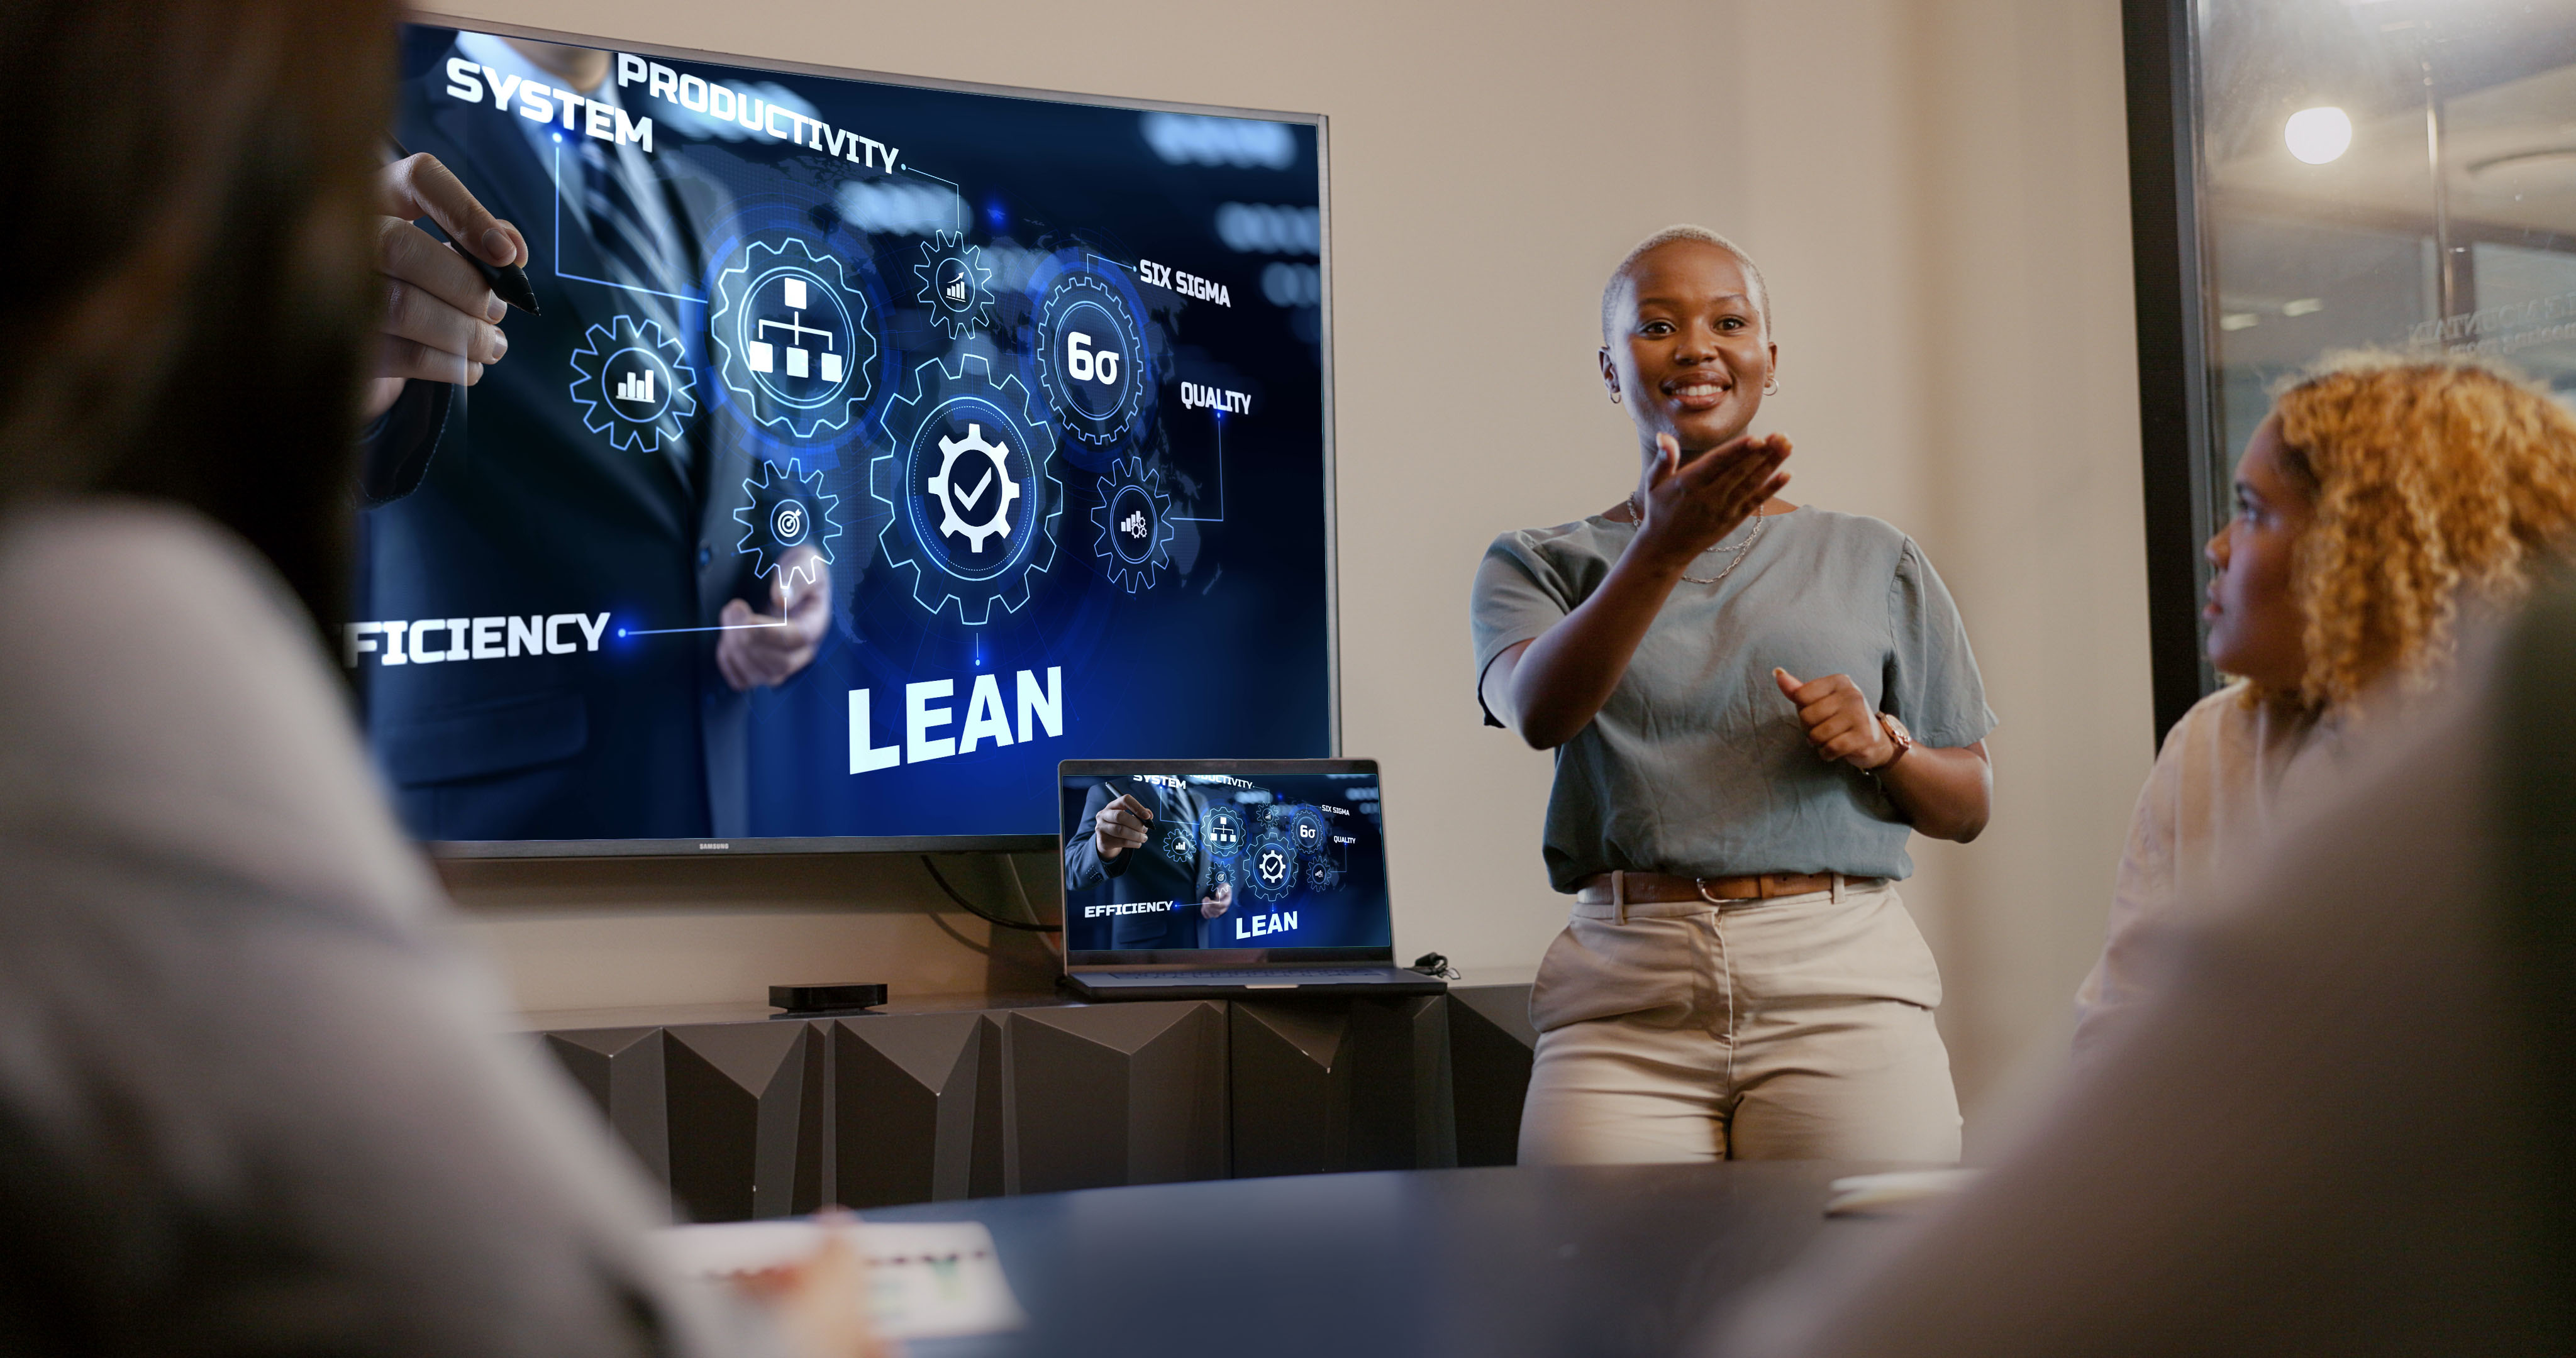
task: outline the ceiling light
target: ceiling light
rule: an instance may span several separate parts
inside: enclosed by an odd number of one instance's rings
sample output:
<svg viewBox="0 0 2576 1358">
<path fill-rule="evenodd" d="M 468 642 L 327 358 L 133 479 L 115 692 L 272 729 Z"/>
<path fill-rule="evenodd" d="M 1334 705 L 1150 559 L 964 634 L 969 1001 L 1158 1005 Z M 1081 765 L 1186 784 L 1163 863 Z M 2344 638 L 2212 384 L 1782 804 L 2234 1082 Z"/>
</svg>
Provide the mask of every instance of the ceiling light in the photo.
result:
<svg viewBox="0 0 2576 1358">
<path fill-rule="evenodd" d="M 2294 157 L 2308 164 L 2325 164 L 2342 156 L 2352 143 L 2353 130 L 2349 117 L 2338 107 L 2325 106 L 2305 109 L 2292 114 L 2284 127 L 2284 140 Z"/>
</svg>

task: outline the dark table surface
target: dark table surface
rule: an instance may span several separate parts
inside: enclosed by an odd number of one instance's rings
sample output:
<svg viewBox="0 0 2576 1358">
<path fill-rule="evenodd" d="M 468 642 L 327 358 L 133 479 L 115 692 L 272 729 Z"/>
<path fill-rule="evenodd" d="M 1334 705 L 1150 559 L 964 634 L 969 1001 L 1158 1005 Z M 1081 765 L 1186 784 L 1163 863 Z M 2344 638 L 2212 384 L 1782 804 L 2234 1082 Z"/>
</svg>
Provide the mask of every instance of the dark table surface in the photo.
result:
<svg viewBox="0 0 2576 1358">
<path fill-rule="evenodd" d="M 1737 1162 L 1709 1165 L 1465 1169 L 1195 1182 L 872 1210 L 870 1221 L 984 1221 L 1030 1325 L 1013 1334 L 913 1343 L 915 1358 L 997 1355 L 1274 1355 L 1579 1355 L 1596 1358 L 1674 1354 L 1721 1303 L 1781 1268 L 1817 1240 L 1885 1229 L 1871 1221 L 1822 1218 L 1829 1179 L 1886 1166 L 1825 1163 Z"/>
</svg>

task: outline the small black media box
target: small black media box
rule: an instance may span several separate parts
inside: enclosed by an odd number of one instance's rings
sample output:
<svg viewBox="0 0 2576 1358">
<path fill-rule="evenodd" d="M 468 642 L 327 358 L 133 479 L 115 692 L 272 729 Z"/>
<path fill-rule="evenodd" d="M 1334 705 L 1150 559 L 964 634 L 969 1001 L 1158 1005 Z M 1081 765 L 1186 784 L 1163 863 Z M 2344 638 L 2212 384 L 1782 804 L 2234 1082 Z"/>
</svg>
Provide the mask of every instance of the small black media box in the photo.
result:
<svg viewBox="0 0 2576 1358">
<path fill-rule="evenodd" d="M 787 1011 L 788 1015 L 847 1013 L 862 1011 L 886 1003 L 888 987 L 881 983 L 850 984 L 773 985 L 769 989 L 769 1005 Z"/>
</svg>

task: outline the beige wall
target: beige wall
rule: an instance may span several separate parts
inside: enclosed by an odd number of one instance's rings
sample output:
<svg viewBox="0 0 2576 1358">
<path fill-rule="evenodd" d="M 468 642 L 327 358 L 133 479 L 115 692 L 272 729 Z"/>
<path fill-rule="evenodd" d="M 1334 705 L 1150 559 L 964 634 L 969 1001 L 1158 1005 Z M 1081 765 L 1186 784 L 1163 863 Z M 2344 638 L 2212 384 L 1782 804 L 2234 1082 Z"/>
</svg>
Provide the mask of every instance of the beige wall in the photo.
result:
<svg viewBox="0 0 2576 1358">
<path fill-rule="evenodd" d="M 1887 517 L 1921 538 L 1962 601 L 2001 716 L 1997 825 L 1977 846 L 1927 853 L 1912 897 L 1950 977 L 1946 1019 L 1971 1103 L 2008 1068 L 2060 1043 L 2066 998 L 2095 946 L 2126 805 L 2147 765 L 2149 737 L 2116 4 L 2101 0 L 1416 5 L 1098 0 L 1081 8 L 1000 0 L 972 8 L 787 4 L 719 9 L 654 0 L 458 5 L 484 17 L 675 44 L 962 79 L 1326 113 L 1331 120 L 1346 747 L 1388 764 L 1403 952 L 1438 949 L 1474 967 L 1528 967 L 1562 919 L 1534 849 L 1549 761 L 1476 722 L 1463 614 L 1468 576 L 1496 530 L 1564 520 L 1615 502 L 1633 477 L 1633 443 L 1592 373 L 1600 277 L 1638 235 L 1680 219 L 1734 233 L 1766 263 L 1778 307 L 1784 389 L 1768 421 L 1799 439 L 1794 498 Z M 477 865 L 455 876 L 459 895 L 531 1009 L 751 999 L 776 979 L 884 979 L 919 990 L 971 984 L 989 964 L 931 918 L 936 892 L 910 859 L 808 863 Z M 981 945 L 985 927 L 949 912 L 956 934 Z"/>
</svg>

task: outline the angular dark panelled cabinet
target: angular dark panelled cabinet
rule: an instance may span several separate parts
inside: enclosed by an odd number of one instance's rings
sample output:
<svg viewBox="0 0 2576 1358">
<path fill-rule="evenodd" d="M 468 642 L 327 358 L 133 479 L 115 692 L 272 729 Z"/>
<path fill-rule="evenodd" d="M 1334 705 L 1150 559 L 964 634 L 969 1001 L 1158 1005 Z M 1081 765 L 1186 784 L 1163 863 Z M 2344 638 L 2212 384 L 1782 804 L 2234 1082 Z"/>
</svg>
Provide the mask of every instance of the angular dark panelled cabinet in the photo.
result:
<svg viewBox="0 0 2576 1358">
<path fill-rule="evenodd" d="M 1530 1079 L 1537 1033 L 1528 1016 L 1529 985 L 1453 986 L 1448 993 L 1452 1074 L 1459 1165 L 1466 1167 L 1516 1164 L 1523 1101 Z"/>
<path fill-rule="evenodd" d="M 542 1041 L 690 1221 L 724 1221 L 803 1214 L 834 1203 L 860 1209 L 916 1202 L 1186 1180 L 1511 1162 L 1531 1059 L 1525 985 L 1459 987 L 1442 997 L 1071 1004 L 1026 1002 L 833 1017 L 548 1029 Z"/>
</svg>

